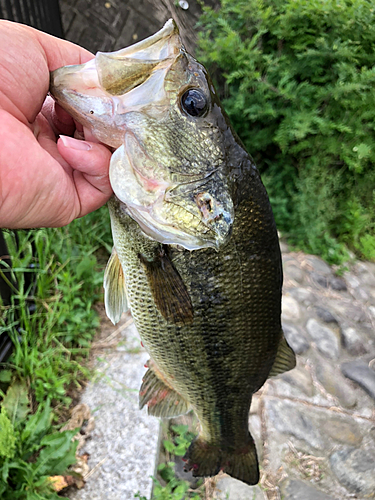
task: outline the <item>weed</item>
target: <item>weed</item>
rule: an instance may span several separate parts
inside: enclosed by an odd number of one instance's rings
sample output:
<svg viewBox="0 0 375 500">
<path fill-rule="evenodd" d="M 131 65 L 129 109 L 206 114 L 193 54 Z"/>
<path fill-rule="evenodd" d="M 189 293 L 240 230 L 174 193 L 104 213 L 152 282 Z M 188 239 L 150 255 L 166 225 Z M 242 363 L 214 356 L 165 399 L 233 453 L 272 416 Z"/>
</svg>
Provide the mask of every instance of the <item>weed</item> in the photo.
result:
<svg viewBox="0 0 375 500">
<path fill-rule="evenodd" d="M 3 396 L 0 417 L 0 495 L 3 500 L 51 500 L 60 498 L 53 489 L 49 476 L 65 473 L 69 466 L 76 462 L 75 453 L 78 441 L 72 442 L 72 438 L 78 430 L 58 432 L 51 425 L 53 415 L 48 399 L 44 406 L 40 406 L 35 414 L 30 414 L 30 410 L 28 398 L 28 387 L 15 379 Z"/>
<path fill-rule="evenodd" d="M 194 500 L 201 500 L 204 494 L 203 489 L 199 488 L 193 491 L 189 486 L 189 483 L 176 477 L 175 470 L 175 463 L 172 457 L 179 457 L 184 455 L 190 445 L 192 440 L 196 435 L 189 430 L 188 425 L 181 425 L 171 425 L 168 439 L 163 440 L 163 446 L 166 453 L 172 459 L 160 464 L 159 463 L 157 470 L 162 482 L 154 478 L 153 500 L 183 500 L 187 499 Z M 147 500 L 138 493 L 135 497 L 141 500 Z"/>
<path fill-rule="evenodd" d="M 347 246 L 359 256 L 375 260 L 375 175 L 373 166 L 375 161 L 375 131 L 373 125 L 375 113 L 374 81 L 375 53 L 371 48 L 375 42 L 375 13 L 372 2 L 365 0 L 315 0 L 222 0 L 219 11 L 204 7 L 199 38 L 198 57 L 210 69 L 219 89 L 225 107 L 238 133 L 257 163 L 268 191 L 279 229 L 299 248 L 318 254 L 330 262 L 339 264 L 348 259 Z"/>
</svg>

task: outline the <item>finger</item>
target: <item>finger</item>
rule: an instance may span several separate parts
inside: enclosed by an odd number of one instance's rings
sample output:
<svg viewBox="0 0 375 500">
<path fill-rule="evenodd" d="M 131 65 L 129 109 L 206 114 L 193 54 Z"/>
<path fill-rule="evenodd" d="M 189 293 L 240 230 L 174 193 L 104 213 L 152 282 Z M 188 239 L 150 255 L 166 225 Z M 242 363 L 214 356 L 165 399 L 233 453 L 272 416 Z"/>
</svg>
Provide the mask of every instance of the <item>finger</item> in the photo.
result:
<svg viewBox="0 0 375 500">
<path fill-rule="evenodd" d="M 45 53 L 49 70 L 52 71 L 60 67 L 67 65 L 81 64 L 93 58 L 94 56 L 91 52 L 73 43 L 55 37 L 30 27 L 24 27 L 27 29 L 32 31 L 32 35 L 35 36 L 38 41 L 41 45 Z"/>
<path fill-rule="evenodd" d="M 2 140 L 0 151 L 0 227 L 18 228 L 59 226 L 67 224 L 80 214 L 80 202 L 74 186 L 72 173 L 68 174 L 62 167 L 61 163 L 53 157 L 41 145 L 41 141 L 45 143 L 49 141 L 51 146 L 58 154 L 55 138 L 49 138 L 48 124 L 41 114 L 34 128 L 34 135 L 30 128 L 21 123 L 8 113 L 0 109 L 0 136 Z"/>
<path fill-rule="evenodd" d="M 87 127 L 83 127 L 83 129 L 84 139 L 89 142 L 91 142 L 100 143 L 100 142 L 94 135 Z"/>
<path fill-rule="evenodd" d="M 58 150 L 64 160 L 68 162 L 73 169 L 73 176 L 81 208 L 80 217 L 102 206 L 109 198 L 113 192 L 109 180 L 109 165 L 111 156 L 111 152 L 104 146 L 100 144 L 84 141 L 80 141 L 70 137 L 61 136 L 57 144 Z"/>
<path fill-rule="evenodd" d="M 61 134 L 66 135 L 73 135 L 75 128 L 75 124 L 74 120 L 59 104 L 55 102 L 53 98 L 49 96 L 47 96 L 43 104 L 42 112 L 43 116 L 47 119 L 50 126 L 56 136 Z"/>
<path fill-rule="evenodd" d="M 32 129 L 35 137 L 42 148 L 44 150 L 49 153 L 50 156 L 60 164 L 68 175 L 72 176 L 72 169 L 69 163 L 63 159 L 58 150 L 56 142 L 57 141 L 55 133 L 51 127 L 48 121 L 42 113 L 39 113 L 36 118 L 35 122 L 32 125 Z"/>
<path fill-rule="evenodd" d="M 2 108 L 26 124 L 28 122 L 32 123 L 41 109 L 49 87 L 49 72 L 64 65 L 81 64 L 95 57 L 90 52 L 74 44 L 43 33 L 30 27 L 4 20 L 0 20 L 0 45 L 8 48 L 0 53 L 0 80 L 1 86 L 0 99 Z"/>
</svg>

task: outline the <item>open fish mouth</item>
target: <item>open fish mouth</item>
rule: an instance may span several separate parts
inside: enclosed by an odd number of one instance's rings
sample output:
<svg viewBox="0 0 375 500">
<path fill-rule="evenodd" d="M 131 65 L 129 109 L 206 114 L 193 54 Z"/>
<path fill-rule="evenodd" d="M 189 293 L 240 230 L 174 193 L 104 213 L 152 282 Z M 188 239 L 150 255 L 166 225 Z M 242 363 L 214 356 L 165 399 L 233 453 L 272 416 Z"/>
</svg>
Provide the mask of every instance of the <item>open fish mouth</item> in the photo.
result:
<svg viewBox="0 0 375 500">
<path fill-rule="evenodd" d="M 95 58 L 85 64 L 60 68 L 52 73 L 50 91 L 55 100 L 79 122 L 90 129 L 101 142 L 116 149 L 111 160 L 109 176 L 114 193 L 123 204 L 123 208 L 139 225 L 145 235 L 161 243 L 180 245 L 189 250 L 209 247 L 218 249 L 229 240 L 234 219 L 233 203 L 219 167 L 223 157 L 218 145 L 215 160 L 211 162 L 197 158 L 193 147 L 186 144 L 194 142 L 194 134 L 201 134 L 201 129 L 212 135 L 213 126 L 210 122 L 210 86 L 206 78 L 205 70 L 186 52 L 179 36 L 178 29 L 173 20 L 169 20 L 159 32 L 144 40 L 124 49 L 109 53 L 98 52 Z M 190 89 L 197 90 L 206 96 L 204 120 L 200 122 L 181 110 L 181 96 Z M 167 125 L 172 119 L 173 127 Z"/>
</svg>

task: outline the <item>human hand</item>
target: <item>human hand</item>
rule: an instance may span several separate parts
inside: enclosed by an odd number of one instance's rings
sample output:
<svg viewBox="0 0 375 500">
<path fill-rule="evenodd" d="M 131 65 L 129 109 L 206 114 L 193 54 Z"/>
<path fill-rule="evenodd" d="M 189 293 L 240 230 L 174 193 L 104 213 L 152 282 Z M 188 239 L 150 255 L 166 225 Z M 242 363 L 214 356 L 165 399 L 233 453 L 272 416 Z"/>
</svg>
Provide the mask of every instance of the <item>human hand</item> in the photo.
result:
<svg viewBox="0 0 375 500">
<path fill-rule="evenodd" d="M 82 128 L 62 109 L 50 97 L 46 98 L 49 86 L 49 73 L 61 66 L 84 63 L 94 57 L 91 53 L 80 47 L 20 24 L 0 20 L 0 126 L 0 227 L 13 228 L 48 227 L 62 226 L 98 208 L 106 202 L 112 193 L 108 175 L 111 152 L 85 131 L 85 135 L 89 142 L 73 139 L 73 135 L 82 137 Z M 56 139 L 62 133 L 62 138 Z"/>
</svg>

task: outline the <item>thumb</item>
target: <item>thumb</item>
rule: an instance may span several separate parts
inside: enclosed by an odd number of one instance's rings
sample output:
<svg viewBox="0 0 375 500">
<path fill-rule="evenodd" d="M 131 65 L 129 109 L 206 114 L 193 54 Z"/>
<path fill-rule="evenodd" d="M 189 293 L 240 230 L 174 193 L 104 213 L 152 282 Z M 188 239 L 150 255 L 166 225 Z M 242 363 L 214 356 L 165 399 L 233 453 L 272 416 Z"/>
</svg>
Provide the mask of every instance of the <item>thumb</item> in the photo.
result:
<svg viewBox="0 0 375 500">
<path fill-rule="evenodd" d="M 80 217 L 98 208 L 108 201 L 113 192 L 109 180 L 109 166 L 111 157 L 111 153 L 108 148 L 101 144 L 79 140 L 66 136 L 60 136 L 57 145 L 60 154 L 73 170 L 72 174 L 76 190 L 80 203 Z"/>
</svg>

